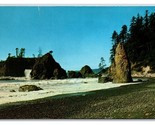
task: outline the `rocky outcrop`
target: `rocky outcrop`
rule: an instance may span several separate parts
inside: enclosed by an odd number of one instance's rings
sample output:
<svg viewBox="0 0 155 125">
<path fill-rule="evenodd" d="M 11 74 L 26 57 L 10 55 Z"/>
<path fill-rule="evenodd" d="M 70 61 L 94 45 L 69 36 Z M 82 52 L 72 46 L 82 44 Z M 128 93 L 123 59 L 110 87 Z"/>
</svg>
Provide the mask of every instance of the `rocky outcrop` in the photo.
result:
<svg viewBox="0 0 155 125">
<path fill-rule="evenodd" d="M 19 87 L 19 92 L 25 92 L 36 91 L 43 90 L 43 89 L 35 85 L 24 85 Z"/>
<path fill-rule="evenodd" d="M 80 72 L 74 71 L 68 71 L 68 78 L 82 78 L 82 74 Z"/>
<path fill-rule="evenodd" d="M 56 79 L 54 78 L 58 79 L 67 78 L 67 75 L 65 70 L 60 67 L 62 66 L 58 65 L 60 64 L 56 62 L 53 57 L 50 53 L 48 53 L 43 56 L 39 58 L 38 59 L 34 65 L 30 74 L 32 79 Z"/>
<path fill-rule="evenodd" d="M 17 58 L 11 57 L 6 60 L 7 61 L 0 62 L 0 76 L 8 76 L 23 77 L 24 75 L 25 68 L 26 69 L 32 69 L 32 68 L 35 63 L 36 59 L 34 58 Z"/>
<path fill-rule="evenodd" d="M 54 79 L 63 79 L 67 78 L 67 75 L 65 70 L 61 68 L 57 68 L 55 69 L 54 69 L 53 73 Z"/>
<path fill-rule="evenodd" d="M 116 48 L 115 54 L 113 71 L 112 70 L 113 74 L 112 73 L 113 77 L 113 82 L 116 83 L 123 83 L 132 82 L 131 72 L 131 68 L 129 60 L 127 56 L 127 54 L 124 47 L 123 43 L 119 43 Z"/>
<path fill-rule="evenodd" d="M 98 83 L 103 83 L 112 82 L 112 81 L 111 77 L 105 76 L 99 76 L 98 79 Z"/>
<path fill-rule="evenodd" d="M 87 65 L 85 65 L 85 66 L 81 68 L 80 73 L 83 75 L 81 76 L 85 78 L 86 77 L 92 77 L 94 74 L 93 70 Z"/>
</svg>

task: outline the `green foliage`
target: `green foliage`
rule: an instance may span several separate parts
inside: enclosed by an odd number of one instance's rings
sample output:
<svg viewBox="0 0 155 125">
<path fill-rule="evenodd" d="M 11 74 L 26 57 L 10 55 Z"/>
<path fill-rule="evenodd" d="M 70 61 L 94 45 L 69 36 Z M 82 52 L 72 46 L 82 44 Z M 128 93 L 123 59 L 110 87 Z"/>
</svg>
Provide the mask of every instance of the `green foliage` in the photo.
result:
<svg viewBox="0 0 155 125">
<path fill-rule="evenodd" d="M 16 48 L 16 57 L 19 57 L 19 48 Z"/>
<path fill-rule="evenodd" d="M 18 57 L 22 58 L 25 57 L 25 48 L 22 48 L 21 47 L 20 52 Z"/>
<path fill-rule="evenodd" d="M 99 64 L 99 69 L 102 70 L 106 67 L 105 61 L 103 57 L 102 56 Z"/>
<path fill-rule="evenodd" d="M 134 63 L 138 64 L 141 63 L 141 65 L 151 65 L 153 66 L 155 62 L 155 49 L 154 51 L 155 45 L 155 14 L 154 12 L 149 15 L 149 13 L 147 9 L 144 16 L 142 16 L 139 14 L 136 15 L 138 16 L 133 16 L 131 20 L 131 22 L 129 28 L 125 25 L 122 26 L 122 29 L 118 35 L 116 31 L 113 32 L 112 37 L 112 48 L 110 51 L 111 55 L 110 59 L 111 63 L 113 62 L 115 53 L 115 49 L 119 41 L 120 42 L 124 42 L 125 46 L 127 50 L 128 56 L 131 62 Z"/>
<path fill-rule="evenodd" d="M 114 60 L 115 51 L 116 47 L 119 42 L 119 36 L 117 32 L 115 30 L 112 35 L 112 49 L 110 51 L 111 56 L 110 57 L 110 62 L 112 63 Z"/>
<path fill-rule="evenodd" d="M 43 49 L 39 48 L 38 53 L 38 57 L 41 57 L 42 55 L 42 50 Z M 34 57 L 35 57 L 35 56 L 34 55 Z"/>
</svg>

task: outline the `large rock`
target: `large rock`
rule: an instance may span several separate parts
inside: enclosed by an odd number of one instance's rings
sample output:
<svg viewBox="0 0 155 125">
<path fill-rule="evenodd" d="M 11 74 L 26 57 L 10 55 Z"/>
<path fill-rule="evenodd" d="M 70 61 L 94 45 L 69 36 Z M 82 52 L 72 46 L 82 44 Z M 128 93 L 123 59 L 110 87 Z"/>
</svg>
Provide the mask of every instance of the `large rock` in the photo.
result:
<svg viewBox="0 0 155 125">
<path fill-rule="evenodd" d="M 63 79 L 67 78 L 67 75 L 65 70 L 61 68 L 57 68 L 55 69 L 54 69 L 53 73 L 54 79 Z"/>
<path fill-rule="evenodd" d="M 43 89 L 35 85 L 24 85 L 19 87 L 19 92 L 25 92 L 36 91 L 43 90 Z"/>
<path fill-rule="evenodd" d="M 23 77 L 24 75 L 25 68 L 26 69 L 32 69 L 32 68 L 35 63 L 36 59 L 34 58 L 19 58 L 12 57 L 8 58 L 6 59 L 8 60 L 0 62 L 0 76 L 8 76 L 19 77 Z"/>
<path fill-rule="evenodd" d="M 82 74 L 80 72 L 74 71 L 68 71 L 68 77 L 71 78 L 82 78 Z"/>
<path fill-rule="evenodd" d="M 92 69 L 87 65 L 85 65 L 85 66 L 81 68 L 80 73 L 83 75 L 81 76 L 85 78 L 86 77 L 93 77 L 94 73 Z"/>
<path fill-rule="evenodd" d="M 131 68 L 130 63 L 125 50 L 123 43 L 119 43 L 116 48 L 114 61 L 113 74 L 112 73 L 113 77 L 113 82 L 116 83 L 123 83 L 132 82 L 131 72 Z"/>
<path fill-rule="evenodd" d="M 98 83 L 103 83 L 112 82 L 112 81 L 111 77 L 107 76 L 99 76 L 98 79 Z"/>
<path fill-rule="evenodd" d="M 34 65 L 30 74 L 32 79 L 49 79 L 54 78 L 58 79 L 67 78 L 67 75 L 65 70 L 60 67 L 62 66 L 58 65 L 60 64 L 56 62 L 53 57 L 50 53 L 48 53 L 43 56 L 39 58 L 38 59 Z"/>
</svg>

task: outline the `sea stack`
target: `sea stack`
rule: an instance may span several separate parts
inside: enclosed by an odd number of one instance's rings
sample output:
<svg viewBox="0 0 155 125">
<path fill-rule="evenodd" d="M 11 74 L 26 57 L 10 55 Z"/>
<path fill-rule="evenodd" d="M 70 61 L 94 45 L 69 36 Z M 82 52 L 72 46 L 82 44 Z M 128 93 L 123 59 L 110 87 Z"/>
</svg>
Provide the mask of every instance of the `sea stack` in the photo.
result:
<svg viewBox="0 0 155 125">
<path fill-rule="evenodd" d="M 81 73 L 83 78 L 89 77 L 94 75 L 94 73 L 92 69 L 87 65 L 86 65 L 82 67 L 80 71 L 80 73 Z"/>
<path fill-rule="evenodd" d="M 114 62 L 113 75 L 113 83 L 125 83 L 132 82 L 131 71 L 131 67 L 130 62 L 128 58 L 127 54 L 124 47 L 124 44 L 120 42 L 117 46 L 115 52 Z"/>
<path fill-rule="evenodd" d="M 30 74 L 32 79 L 60 79 L 67 78 L 67 74 L 65 70 L 62 68 L 61 67 L 59 64 L 59 63 L 56 62 L 51 54 L 52 53 L 48 53 L 42 56 L 43 57 L 38 58 L 32 69 L 31 73 Z"/>
</svg>

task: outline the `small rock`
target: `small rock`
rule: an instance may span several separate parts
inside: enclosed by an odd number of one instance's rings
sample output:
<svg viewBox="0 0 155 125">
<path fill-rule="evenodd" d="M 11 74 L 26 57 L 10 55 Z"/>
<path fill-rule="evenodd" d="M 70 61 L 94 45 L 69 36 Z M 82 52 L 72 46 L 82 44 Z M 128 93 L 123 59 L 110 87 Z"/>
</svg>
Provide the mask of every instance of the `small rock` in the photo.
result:
<svg viewBox="0 0 155 125">
<path fill-rule="evenodd" d="M 19 92 L 23 92 L 36 91 L 43 90 L 43 89 L 35 85 L 24 85 L 19 87 Z"/>
<path fill-rule="evenodd" d="M 14 90 L 10 90 L 10 92 L 17 92 Z"/>
<path fill-rule="evenodd" d="M 148 116 L 152 113 L 145 113 L 145 116 Z"/>
</svg>

